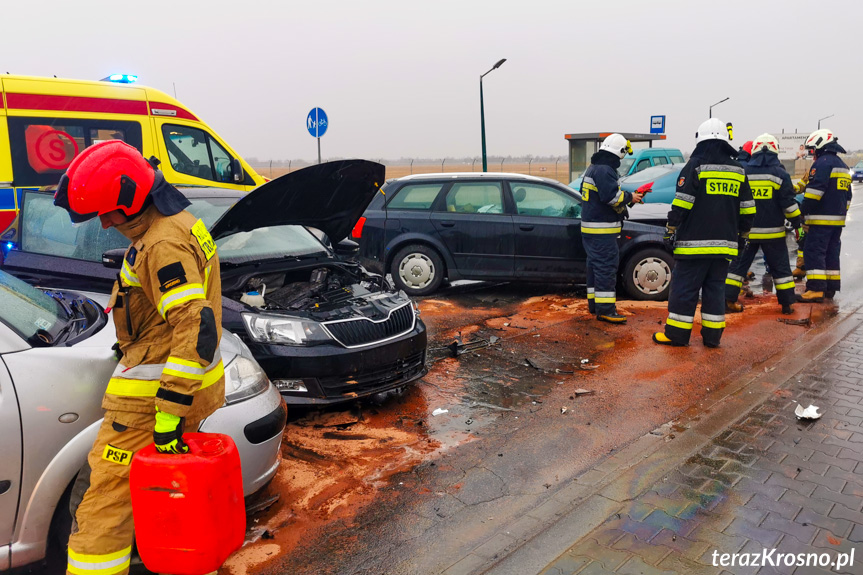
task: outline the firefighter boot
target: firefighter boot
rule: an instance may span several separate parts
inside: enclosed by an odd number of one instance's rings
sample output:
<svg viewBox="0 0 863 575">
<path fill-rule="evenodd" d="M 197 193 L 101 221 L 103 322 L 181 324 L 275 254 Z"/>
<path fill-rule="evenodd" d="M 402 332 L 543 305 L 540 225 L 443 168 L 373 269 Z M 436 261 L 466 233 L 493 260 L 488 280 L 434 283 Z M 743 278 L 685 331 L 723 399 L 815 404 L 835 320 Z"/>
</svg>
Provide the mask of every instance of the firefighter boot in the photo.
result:
<svg viewBox="0 0 863 575">
<path fill-rule="evenodd" d="M 782 305 L 782 309 L 781 313 L 785 315 L 789 315 L 793 314 L 793 310 L 791 305 L 789 304 L 784 304 L 786 305 Z"/>
<path fill-rule="evenodd" d="M 597 320 L 602 321 L 609 323 L 616 324 L 623 324 L 627 322 L 627 318 L 615 312 L 611 314 L 597 315 Z"/>
<path fill-rule="evenodd" d="M 743 311 L 745 307 L 741 303 L 734 301 L 734 302 L 726 300 L 725 304 L 725 308 L 727 313 L 739 313 Z"/>
<path fill-rule="evenodd" d="M 678 343 L 673 341 L 666 336 L 664 332 L 655 332 L 652 337 L 653 341 L 658 344 L 677 347 L 683 347 L 687 344 Z"/>
<path fill-rule="evenodd" d="M 823 303 L 824 297 L 824 292 L 820 291 L 811 291 L 807 290 L 803 294 L 799 294 L 796 298 L 798 302 L 805 303 Z"/>
<path fill-rule="evenodd" d="M 824 295 L 825 299 L 833 299 L 835 295 L 835 290 L 825 290 Z"/>
</svg>

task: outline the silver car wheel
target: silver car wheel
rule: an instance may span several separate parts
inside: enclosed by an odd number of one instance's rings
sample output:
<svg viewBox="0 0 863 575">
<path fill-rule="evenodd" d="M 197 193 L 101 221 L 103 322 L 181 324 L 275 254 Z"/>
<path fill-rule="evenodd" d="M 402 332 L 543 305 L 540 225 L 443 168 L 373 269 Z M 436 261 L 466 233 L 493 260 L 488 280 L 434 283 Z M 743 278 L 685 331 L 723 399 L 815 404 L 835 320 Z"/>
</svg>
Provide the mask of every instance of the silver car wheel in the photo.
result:
<svg viewBox="0 0 863 575">
<path fill-rule="evenodd" d="M 645 294 L 650 295 L 661 293 L 666 289 L 670 283 L 671 277 L 671 267 L 663 260 L 656 257 L 645 257 L 636 264 L 633 270 L 632 275 L 633 283 L 639 291 Z"/>
<path fill-rule="evenodd" d="M 415 289 L 421 289 L 431 284 L 435 277 L 436 271 L 433 261 L 424 254 L 415 252 L 407 255 L 401 260 L 398 269 L 399 276 L 404 283 L 408 286 Z"/>
</svg>

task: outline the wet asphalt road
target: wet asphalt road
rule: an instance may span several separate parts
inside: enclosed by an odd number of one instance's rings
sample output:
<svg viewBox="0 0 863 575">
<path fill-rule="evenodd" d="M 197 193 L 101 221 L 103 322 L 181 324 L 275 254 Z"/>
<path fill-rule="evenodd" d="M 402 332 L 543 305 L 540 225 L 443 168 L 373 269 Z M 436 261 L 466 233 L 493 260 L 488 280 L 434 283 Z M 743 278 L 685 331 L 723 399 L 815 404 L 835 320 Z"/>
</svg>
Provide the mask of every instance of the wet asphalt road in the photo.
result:
<svg viewBox="0 0 863 575">
<path fill-rule="evenodd" d="M 621 308 L 632 316 L 627 327 L 601 325 L 587 316 L 583 292 L 565 287 L 551 290 L 536 286 L 465 284 L 453 286 L 422 300 L 420 306 L 429 328 L 432 368 L 425 381 L 381 406 L 365 405 L 351 414 L 329 412 L 323 417 L 335 417 L 327 437 L 303 435 L 309 430 L 330 425 L 293 418 L 286 434 L 286 467 L 293 475 L 274 482 L 283 497 L 269 512 L 252 519 L 264 538 L 252 543 L 222 571 L 237 573 L 441 574 L 484 541 L 503 534 L 527 512 L 545 503 L 568 482 L 638 437 L 686 412 L 697 412 L 703 394 L 782 351 L 807 329 L 780 324 L 776 299 L 759 294 L 760 276 L 751 282 L 757 297 L 747 300 L 747 313 L 730 317 L 721 350 L 705 350 L 695 336 L 690 349 L 670 350 L 653 345 L 648 338 L 665 319 L 665 305 L 623 301 Z M 842 265 L 843 289 L 833 306 L 796 305 L 795 317 L 822 324 L 863 304 L 863 188 L 859 192 L 843 235 Z M 316 469 L 327 468 L 328 488 L 311 496 L 294 486 Z M 472 349 L 454 359 L 446 345 L 457 339 Z M 301 458 L 309 465 L 300 471 L 288 459 Z M 357 463 L 355 469 L 331 460 L 341 457 Z M 355 449 L 339 452 L 338 443 Z"/>
<path fill-rule="evenodd" d="M 338 504 L 339 512 L 318 514 L 318 520 L 305 524 L 291 522 L 303 513 L 295 508 L 275 526 L 270 515 L 258 518 L 258 523 L 273 527 L 268 539 L 251 544 L 226 573 L 442 573 L 477 546 L 546 501 L 571 480 L 634 439 L 688 411 L 699 410 L 698 401 L 705 393 L 780 352 L 801 335 L 805 328 L 781 325 L 775 298 L 759 295 L 760 277 L 751 282 L 757 297 L 747 300 L 747 313 L 730 317 L 722 349 L 708 352 L 694 339 L 690 349 L 670 350 L 649 343 L 650 333 L 661 327 L 666 305 L 623 302 L 621 308 L 632 315 L 627 327 L 601 325 L 587 316 L 582 291 L 564 287 L 552 291 L 535 286 L 471 284 L 453 286 L 422 300 L 420 307 L 429 326 L 432 368 L 427 378 L 403 396 L 379 406 L 364 406 L 364 420 L 420 438 L 416 443 L 394 441 L 400 454 L 378 470 L 373 456 L 359 472 L 375 476 L 357 502 L 349 495 Z M 854 201 L 843 236 L 842 264 L 843 288 L 834 306 L 796 305 L 795 319 L 810 317 L 816 326 L 863 304 L 863 200 Z M 452 359 L 446 345 L 458 338 L 475 349 Z M 580 387 L 594 393 L 582 396 L 575 393 Z M 432 415 L 435 409 L 447 409 L 447 413 Z"/>
</svg>

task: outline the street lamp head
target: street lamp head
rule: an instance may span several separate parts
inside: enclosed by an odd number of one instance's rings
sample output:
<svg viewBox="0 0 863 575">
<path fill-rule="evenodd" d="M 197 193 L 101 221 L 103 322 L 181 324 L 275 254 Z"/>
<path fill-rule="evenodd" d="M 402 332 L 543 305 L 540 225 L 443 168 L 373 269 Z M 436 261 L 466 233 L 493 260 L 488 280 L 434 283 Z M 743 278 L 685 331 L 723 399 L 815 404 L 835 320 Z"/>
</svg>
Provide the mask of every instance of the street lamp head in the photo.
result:
<svg viewBox="0 0 863 575">
<path fill-rule="evenodd" d="M 492 69 L 496 69 L 500 67 L 502 64 L 506 62 L 506 58 L 504 58 L 495 63 Z"/>
</svg>

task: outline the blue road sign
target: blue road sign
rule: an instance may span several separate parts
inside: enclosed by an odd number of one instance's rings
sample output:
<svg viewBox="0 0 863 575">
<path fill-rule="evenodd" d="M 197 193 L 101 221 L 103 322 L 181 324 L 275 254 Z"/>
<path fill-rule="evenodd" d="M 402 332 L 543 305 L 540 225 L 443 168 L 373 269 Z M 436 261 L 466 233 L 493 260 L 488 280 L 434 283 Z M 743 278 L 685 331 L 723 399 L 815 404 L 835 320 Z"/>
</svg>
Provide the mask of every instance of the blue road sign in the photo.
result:
<svg viewBox="0 0 863 575">
<path fill-rule="evenodd" d="M 665 123 L 666 115 L 657 115 L 655 116 L 651 116 L 650 131 L 651 134 L 663 134 L 665 131 Z"/>
<path fill-rule="evenodd" d="M 322 137 L 328 128 L 328 119 L 324 110 L 320 108 L 316 107 L 309 112 L 306 121 L 307 129 L 312 136 L 318 138 Z"/>
</svg>

